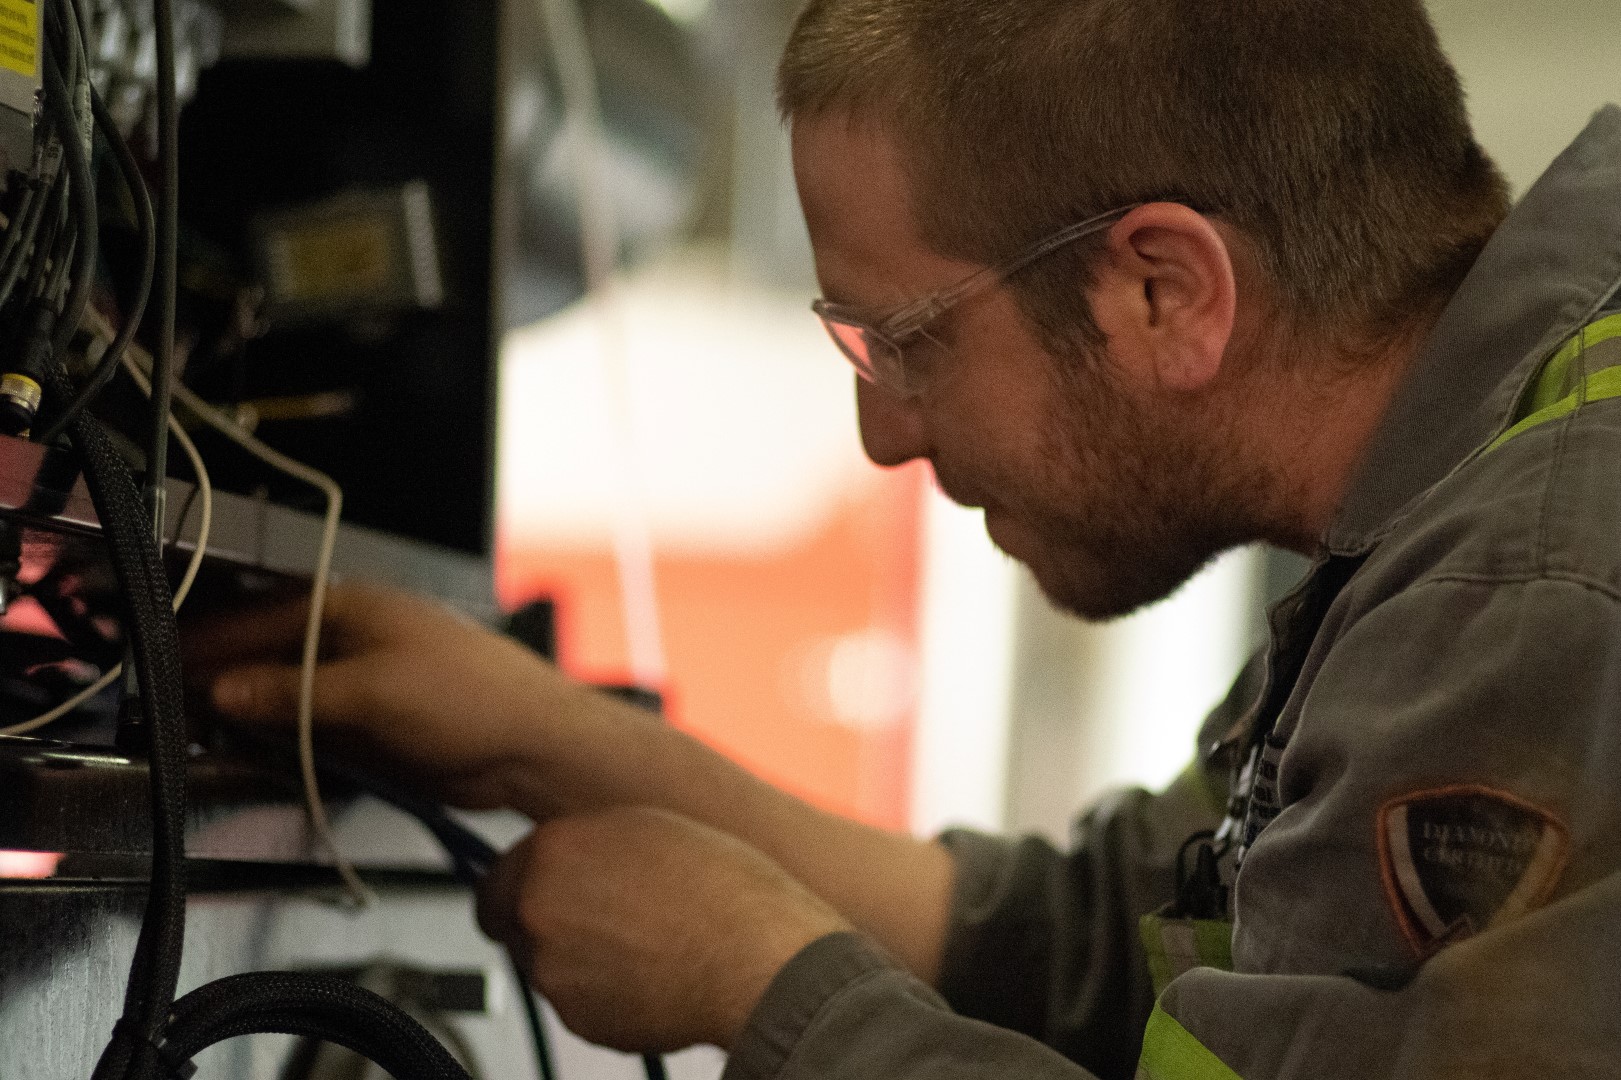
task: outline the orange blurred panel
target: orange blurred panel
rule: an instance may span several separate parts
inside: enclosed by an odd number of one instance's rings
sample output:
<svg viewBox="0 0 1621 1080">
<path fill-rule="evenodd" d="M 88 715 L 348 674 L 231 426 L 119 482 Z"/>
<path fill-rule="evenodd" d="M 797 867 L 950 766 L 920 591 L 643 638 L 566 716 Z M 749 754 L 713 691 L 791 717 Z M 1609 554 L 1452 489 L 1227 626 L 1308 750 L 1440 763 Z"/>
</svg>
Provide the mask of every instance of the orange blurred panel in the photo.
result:
<svg viewBox="0 0 1621 1080">
<path fill-rule="evenodd" d="M 904 828 L 909 790 L 908 761 L 914 714 L 921 506 L 927 490 L 927 472 L 907 468 L 865 485 L 801 542 L 768 555 L 745 558 L 666 554 L 657 559 L 659 597 L 670 679 L 667 693 L 672 721 L 765 778 L 828 809 L 887 827 Z M 548 549 L 518 536 L 502 536 L 498 578 L 502 601 L 511 607 L 543 595 L 558 599 L 561 660 L 570 672 L 595 681 L 622 682 L 628 666 L 615 569 L 609 552 Z"/>
</svg>

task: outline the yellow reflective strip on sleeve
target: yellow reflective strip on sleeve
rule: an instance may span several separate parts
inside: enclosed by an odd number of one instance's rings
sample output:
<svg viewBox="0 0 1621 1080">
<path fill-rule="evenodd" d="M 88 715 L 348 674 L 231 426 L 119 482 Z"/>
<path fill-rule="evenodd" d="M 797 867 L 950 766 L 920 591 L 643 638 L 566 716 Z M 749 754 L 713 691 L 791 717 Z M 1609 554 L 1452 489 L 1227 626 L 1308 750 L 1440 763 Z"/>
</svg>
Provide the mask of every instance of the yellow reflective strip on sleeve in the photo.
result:
<svg viewBox="0 0 1621 1080">
<path fill-rule="evenodd" d="M 1167 951 L 1161 930 L 1162 919 L 1152 914 L 1139 918 L 1139 935 L 1146 963 L 1149 970 L 1154 994 L 1157 998 L 1181 972 L 1175 969 Z"/>
<path fill-rule="evenodd" d="M 1570 381 L 1573 364 L 1585 350 L 1610 340 L 1621 338 L 1621 314 L 1606 317 L 1586 326 L 1562 346 L 1544 367 L 1522 407 L 1520 414 L 1522 418 L 1552 405 L 1575 391 L 1577 387 Z"/>
<path fill-rule="evenodd" d="M 1516 416 L 1521 419 L 1547 408 L 1564 398 L 1574 388 L 1567 385 L 1573 361 L 1580 351 L 1576 346 L 1578 338 L 1560 349 L 1538 375 L 1529 392 L 1519 405 Z"/>
<path fill-rule="evenodd" d="M 1243 1080 L 1240 1076 L 1200 1042 L 1177 1021 L 1156 1004 L 1146 1027 L 1143 1048 L 1136 1075 L 1138 1080 Z"/>
<path fill-rule="evenodd" d="M 1582 388 L 1526 417 L 1494 441 L 1485 452 L 1494 451 L 1520 434 L 1571 413 L 1581 404 L 1621 397 L 1621 367 L 1611 367 L 1595 373 L 1586 380 L 1585 395 Z"/>
<path fill-rule="evenodd" d="M 1207 967 L 1222 971 L 1231 971 L 1233 965 L 1231 947 L 1232 923 L 1220 920 L 1179 919 L 1152 913 L 1139 919 L 1139 934 L 1156 996 L 1162 994 L 1172 981 L 1197 967 Z"/>
<path fill-rule="evenodd" d="M 1583 403 L 1621 396 L 1616 387 L 1616 368 L 1603 369 L 1582 379 L 1578 361 L 1590 350 L 1600 345 L 1621 339 L 1621 313 L 1592 322 L 1571 338 L 1546 362 L 1521 401 L 1517 422 L 1488 446 L 1484 452 L 1489 453 L 1526 431 L 1569 414 Z"/>
</svg>

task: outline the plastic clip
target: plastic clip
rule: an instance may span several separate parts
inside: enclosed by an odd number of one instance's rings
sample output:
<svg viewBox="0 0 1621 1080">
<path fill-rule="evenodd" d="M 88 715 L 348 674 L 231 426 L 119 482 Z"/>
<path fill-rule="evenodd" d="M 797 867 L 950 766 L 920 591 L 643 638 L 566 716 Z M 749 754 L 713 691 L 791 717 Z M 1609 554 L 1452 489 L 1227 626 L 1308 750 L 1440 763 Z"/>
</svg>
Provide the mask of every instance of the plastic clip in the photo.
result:
<svg viewBox="0 0 1621 1080">
<path fill-rule="evenodd" d="M 126 1020 L 120 1020 L 114 1025 L 114 1039 L 124 1038 L 134 1042 L 144 1042 L 151 1047 L 166 1080 L 192 1080 L 199 1069 L 191 1059 L 178 1059 L 166 1042 L 159 1042 L 148 1039 Z"/>
</svg>

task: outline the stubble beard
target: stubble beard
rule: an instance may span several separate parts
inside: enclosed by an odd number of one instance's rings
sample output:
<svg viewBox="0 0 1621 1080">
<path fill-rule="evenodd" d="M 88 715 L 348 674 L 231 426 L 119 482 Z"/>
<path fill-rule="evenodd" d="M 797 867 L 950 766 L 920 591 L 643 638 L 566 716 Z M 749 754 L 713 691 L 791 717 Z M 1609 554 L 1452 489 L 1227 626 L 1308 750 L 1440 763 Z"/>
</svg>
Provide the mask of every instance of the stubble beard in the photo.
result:
<svg viewBox="0 0 1621 1080">
<path fill-rule="evenodd" d="M 1020 554 L 1052 605 L 1092 622 L 1121 618 L 1171 595 L 1221 553 L 1249 540 L 1244 505 L 1257 494 L 1221 475 L 1220 451 L 1198 446 L 1176 425 L 1127 395 L 1102 372 L 1102 364 L 1070 362 L 1056 381 L 1041 464 L 1035 475 L 1015 489 L 1030 493 L 1027 505 L 1014 508 L 1035 549 Z"/>
</svg>

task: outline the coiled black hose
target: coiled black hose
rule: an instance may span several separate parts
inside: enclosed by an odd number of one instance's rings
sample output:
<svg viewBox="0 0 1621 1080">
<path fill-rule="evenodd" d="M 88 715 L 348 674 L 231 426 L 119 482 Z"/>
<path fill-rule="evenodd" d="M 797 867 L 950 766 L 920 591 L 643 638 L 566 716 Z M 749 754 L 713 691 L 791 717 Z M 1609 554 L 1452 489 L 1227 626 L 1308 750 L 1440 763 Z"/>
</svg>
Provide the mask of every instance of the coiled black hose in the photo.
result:
<svg viewBox="0 0 1621 1080">
<path fill-rule="evenodd" d="M 167 578 L 132 476 L 95 418 L 81 414 L 69 428 L 85 466 L 87 483 L 102 521 L 125 602 L 144 712 L 149 722 L 154 834 L 151 888 L 127 988 L 124 1013 L 92 1076 L 97 1080 L 164 1080 L 184 1073 L 183 1064 L 203 1048 L 236 1036 L 257 1033 L 299 1034 L 339 1043 L 371 1059 L 401 1080 L 468 1080 L 466 1072 L 416 1021 L 372 992 L 330 976 L 262 972 L 220 980 L 174 1002 L 184 938 L 185 864 L 183 853 L 186 737 L 183 723 L 178 641 Z M 71 389 L 59 365 L 50 372 L 55 393 Z"/>
<path fill-rule="evenodd" d="M 181 1072 L 193 1056 L 209 1047 L 232 1038 L 253 1034 L 289 1034 L 309 1037 L 344 1046 L 376 1063 L 398 1080 L 470 1080 L 467 1071 L 419 1023 L 395 1005 L 343 978 L 309 973 L 263 972 L 230 977 L 207 985 L 176 1002 L 159 1055 L 170 1072 Z"/>
<path fill-rule="evenodd" d="M 416 818 L 439 841 L 450 859 L 457 878 L 471 888 L 476 888 L 498 860 L 500 855 L 488 842 L 453 818 L 443 806 L 401 789 L 393 784 L 342 763 L 323 761 L 321 769 Z M 509 965 L 523 1003 L 541 1080 L 555 1080 L 555 1070 L 537 1001 L 516 958 L 509 955 Z M 646 1080 L 666 1080 L 665 1066 L 661 1055 L 649 1053 L 641 1056 Z"/>
</svg>

